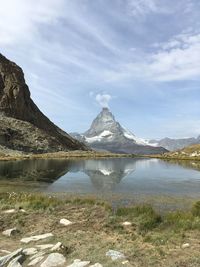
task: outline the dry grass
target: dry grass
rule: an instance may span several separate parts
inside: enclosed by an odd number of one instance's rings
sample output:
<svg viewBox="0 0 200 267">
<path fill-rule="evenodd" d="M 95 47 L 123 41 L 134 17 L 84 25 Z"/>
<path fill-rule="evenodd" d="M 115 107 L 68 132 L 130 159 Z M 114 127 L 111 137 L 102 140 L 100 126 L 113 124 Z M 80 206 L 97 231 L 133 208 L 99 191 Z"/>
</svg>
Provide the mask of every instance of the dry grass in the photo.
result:
<svg viewBox="0 0 200 267">
<path fill-rule="evenodd" d="M 104 254 L 110 249 L 121 251 L 127 256 L 130 263 L 124 266 L 136 266 L 145 267 L 149 266 L 160 267 L 191 267 L 200 266 L 200 255 L 199 251 L 200 247 L 200 216 L 200 207 L 199 203 L 195 204 L 192 210 L 187 212 L 174 212 L 161 215 L 154 211 L 151 206 L 147 205 L 128 207 L 122 207 L 113 212 L 108 203 L 97 201 L 93 198 L 73 198 L 69 199 L 65 198 L 59 199 L 38 194 L 26 194 L 28 193 L 16 194 L 0 194 L 0 231 L 14 227 L 20 228 L 20 233 L 17 237 L 10 239 L 4 237 L 0 234 L 0 248 L 10 250 L 21 247 L 21 245 L 19 241 L 21 237 L 33 235 L 42 233 L 53 232 L 55 237 L 48 242 L 52 242 L 60 241 L 68 247 L 66 256 L 69 264 L 76 258 L 92 261 L 92 263 L 99 262 L 108 267 L 116 266 L 122 266 L 121 262 L 113 262 Z M 3 214 L 4 208 L 21 208 L 26 209 L 26 213 L 19 212 L 12 214 Z M 62 217 L 70 220 L 75 223 L 66 228 L 60 225 L 59 221 Z M 186 242 L 190 243 L 190 247 L 182 250 L 181 245 Z M 126 227 L 121 224 L 125 221 L 130 221 L 133 226 Z"/>
</svg>

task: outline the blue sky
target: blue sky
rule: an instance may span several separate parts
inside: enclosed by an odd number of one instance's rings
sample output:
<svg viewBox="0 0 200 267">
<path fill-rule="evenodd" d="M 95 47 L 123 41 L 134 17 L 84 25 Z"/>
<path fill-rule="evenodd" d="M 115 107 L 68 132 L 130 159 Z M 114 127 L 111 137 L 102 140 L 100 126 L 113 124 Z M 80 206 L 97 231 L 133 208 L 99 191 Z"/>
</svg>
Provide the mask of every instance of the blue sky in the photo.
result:
<svg viewBox="0 0 200 267">
<path fill-rule="evenodd" d="M 47 116 L 67 132 L 83 132 L 88 129 L 93 119 L 101 109 L 101 105 L 109 105 L 117 120 L 124 126 L 134 132 L 137 136 L 145 138 L 161 138 L 166 136 L 175 138 L 195 136 L 200 134 L 200 24 L 200 0 L 179 0 L 175 1 L 163 0 L 40 0 L 0 0 L 0 51 L 10 59 L 16 62 L 22 67 L 34 101 Z"/>
</svg>

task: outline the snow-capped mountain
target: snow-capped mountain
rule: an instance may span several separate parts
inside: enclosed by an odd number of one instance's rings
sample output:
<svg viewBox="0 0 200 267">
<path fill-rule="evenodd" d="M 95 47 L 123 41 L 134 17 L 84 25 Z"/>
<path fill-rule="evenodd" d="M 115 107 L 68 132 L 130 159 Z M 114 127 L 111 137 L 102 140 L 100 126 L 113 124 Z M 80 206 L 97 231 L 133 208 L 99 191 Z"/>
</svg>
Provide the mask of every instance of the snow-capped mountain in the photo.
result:
<svg viewBox="0 0 200 267">
<path fill-rule="evenodd" d="M 82 134 L 72 133 L 73 137 L 84 142 L 94 149 L 99 150 L 106 150 L 111 152 L 122 153 L 146 154 L 150 154 L 161 153 L 167 152 L 167 150 L 161 147 L 151 146 L 147 141 L 137 137 L 131 132 L 125 128 L 120 125 L 115 119 L 115 118 L 108 108 L 103 108 L 97 117 L 93 121 L 89 130 Z"/>
<path fill-rule="evenodd" d="M 150 145 L 157 146 L 161 146 L 165 148 L 170 151 L 174 151 L 185 148 L 186 147 L 192 145 L 200 144 L 200 136 L 196 137 L 198 138 L 191 137 L 193 138 L 188 138 L 176 139 L 166 138 L 159 140 L 151 140 L 149 141 Z"/>
</svg>

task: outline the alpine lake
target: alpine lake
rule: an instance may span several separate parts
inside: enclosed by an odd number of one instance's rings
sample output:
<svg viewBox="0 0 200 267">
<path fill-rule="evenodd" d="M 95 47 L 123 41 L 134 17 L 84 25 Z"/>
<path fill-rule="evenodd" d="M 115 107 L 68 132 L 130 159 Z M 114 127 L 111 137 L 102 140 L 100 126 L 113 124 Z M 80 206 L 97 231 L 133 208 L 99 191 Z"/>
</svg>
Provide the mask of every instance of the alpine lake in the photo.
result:
<svg viewBox="0 0 200 267">
<path fill-rule="evenodd" d="M 146 158 L 111 158 L 107 159 L 78 159 L 74 160 L 58 159 L 41 159 L 8 161 L 0 161 L 0 193 L 7 192 L 40 192 L 60 196 L 66 195 L 71 196 L 91 196 L 102 199 L 111 201 L 113 205 L 133 203 L 141 203 L 147 202 L 159 208 L 169 210 L 180 209 L 186 209 L 190 207 L 194 201 L 198 200 L 200 196 L 200 162 L 196 161 L 166 161 L 158 159 Z"/>
</svg>

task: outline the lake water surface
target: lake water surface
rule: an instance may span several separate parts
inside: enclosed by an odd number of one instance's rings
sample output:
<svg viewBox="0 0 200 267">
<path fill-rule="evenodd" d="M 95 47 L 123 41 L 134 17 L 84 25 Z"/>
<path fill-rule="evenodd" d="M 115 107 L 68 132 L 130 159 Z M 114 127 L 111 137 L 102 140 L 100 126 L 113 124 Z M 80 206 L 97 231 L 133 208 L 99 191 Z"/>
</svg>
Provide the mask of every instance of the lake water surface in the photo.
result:
<svg viewBox="0 0 200 267">
<path fill-rule="evenodd" d="M 29 160 L 6 162 L 0 162 L 0 192 L 5 191 L 40 191 L 44 192 L 82 194 L 104 195 L 119 194 L 124 196 L 149 195 L 174 196 L 194 197 L 196 198 L 200 197 L 200 163 L 187 161 L 177 162 L 169 162 L 156 159 L 142 159 L 120 158 L 114 159 L 101 159 L 95 160 L 91 159 L 85 160 L 46 160 L 42 159 L 38 160 Z"/>
</svg>

